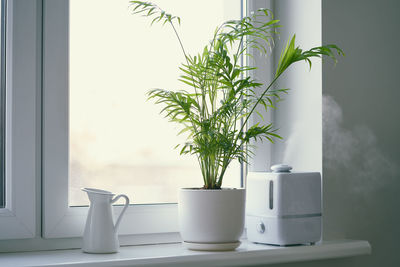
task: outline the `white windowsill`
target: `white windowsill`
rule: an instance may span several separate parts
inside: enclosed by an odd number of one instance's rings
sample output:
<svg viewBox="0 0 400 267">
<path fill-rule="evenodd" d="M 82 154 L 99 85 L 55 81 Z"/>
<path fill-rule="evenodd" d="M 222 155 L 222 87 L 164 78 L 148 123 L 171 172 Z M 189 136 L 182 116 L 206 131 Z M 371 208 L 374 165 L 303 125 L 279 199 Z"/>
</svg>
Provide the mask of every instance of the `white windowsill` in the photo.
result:
<svg viewBox="0 0 400 267">
<path fill-rule="evenodd" d="M 98 267 L 107 266 L 131 266 L 135 265 L 158 266 L 237 266 L 294 262 L 328 259 L 346 257 L 371 254 L 371 249 L 370 244 L 366 241 L 347 240 L 333 241 L 325 241 L 320 244 L 312 246 L 299 246 L 283 247 L 254 244 L 245 240 L 237 250 L 228 252 L 203 252 L 186 250 L 181 243 L 175 244 L 164 244 L 140 246 L 131 246 L 121 247 L 119 253 L 111 254 L 86 254 L 77 249 L 71 250 L 44 251 L 38 252 L 8 253 L 0 254 L 0 266 L 59 266 L 94 266 Z"/>
</svg>

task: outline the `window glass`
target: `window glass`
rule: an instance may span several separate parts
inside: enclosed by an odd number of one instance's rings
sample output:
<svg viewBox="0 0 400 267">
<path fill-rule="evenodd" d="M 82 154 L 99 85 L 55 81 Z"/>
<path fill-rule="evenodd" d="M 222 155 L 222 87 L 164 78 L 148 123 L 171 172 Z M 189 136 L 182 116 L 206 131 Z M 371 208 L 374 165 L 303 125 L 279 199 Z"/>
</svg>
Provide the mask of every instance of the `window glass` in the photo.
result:
<svg viewBox="0 0 400 267">
<path fill-rule="evenodd" d="M 5 89 L 6 91 L 5 84 L 5 28 L 4 30 L 5 22 L 4 5 L 6 1 L 2 0 L 0 4 L 0 15 L 1 13 L 0 26 L 1 38 L 0 45 L 0 69 L 1 73 L 0 78 L 0 87 L 1 85 L 0 92 L 0 208 L 5 208 L 5 137 L 5 124 L 6 126 L 5 119 L 6 104 Z"/>
<path fill-rule="evenodd" d="M 178 90 L 184 87 L 177 80 L 180 74 L 178 66 L 185 60 L 172 30 L 168 25 L 150 25 L 151 19 L 132 15 L 127 0 L 70 0 L 69 73 L 69 131 L 70 135 L 69 168 L 69 205 L 76 206 L 89 204 L 87 198 L 80 188 L 85 187 L 93 187 L 128 194 L 134 204 L 153 203 L 173 203 L 177 201 L 178 187 L 202 187 L 201 173 L 195 156 L 179 156 L 179 150 L 174 150 L 175 145 L 185 141 L 185 136 L 176 136 L 180 128 L 169 122 L 159 114 L 161 107 L 146 99 L 146 92 L 153 88 L 160 88 Z M 184 45 L 189 54 L 200 52 L 210 39 L 217 26 L 225 20 L 240 18 L 240 1 L 207 0 L 199 1 L 168 0 L 155 2 L 170 13 L 181 17 L 182 26 L 178 27 Z M 225 177 L 223 186 L 240 187 L 240 165 L 234 162 Z"/>
</svg>

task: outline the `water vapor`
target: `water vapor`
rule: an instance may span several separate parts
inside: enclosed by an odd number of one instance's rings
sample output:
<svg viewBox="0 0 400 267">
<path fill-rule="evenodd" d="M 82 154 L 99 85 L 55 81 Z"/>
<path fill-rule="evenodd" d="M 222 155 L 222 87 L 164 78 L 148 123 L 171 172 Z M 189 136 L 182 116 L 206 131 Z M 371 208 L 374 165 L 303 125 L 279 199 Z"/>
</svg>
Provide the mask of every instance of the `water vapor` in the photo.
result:
<svg viewBox="0 0 400 267">
<path fill-rule="evenodd" d="M 343 123 L 343 113 L 341 108 L 335 100 L 330 96 L 324 94 L 323 99 L 323 160 L 324 170 L 331 171 L 339 175 L 342 173 L 347 177 L 327 177 L 327 179 L 339 179 L 346 182 L 345 186 L 353 192 L 361 194 L 367 194 L 390 184 L 398 172 L 396 164 L 392 161 L 379 149 L 376 136 L 371 129 L 364 125 L 355 125 L 349 129 L 344 128 Z"/>
</svg>

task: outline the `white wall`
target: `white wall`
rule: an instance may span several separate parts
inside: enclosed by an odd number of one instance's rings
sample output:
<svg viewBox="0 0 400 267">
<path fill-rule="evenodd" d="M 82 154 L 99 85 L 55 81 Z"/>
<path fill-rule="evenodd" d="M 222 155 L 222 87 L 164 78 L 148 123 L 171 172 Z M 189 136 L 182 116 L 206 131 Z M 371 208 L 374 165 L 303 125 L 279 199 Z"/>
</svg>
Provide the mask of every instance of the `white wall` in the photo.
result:
<svg viewBox="0 0 400 267">
<path fill-rule="evenodd" d="M 252 157 L 248 166 L 248 171 L 269 171 L 271 166 L 272 146 L 273 146 L 268 140 L 261 142 L 256 142 L 252 141 L 252 145 L 256 145 L 252 149 L 256 156 Z M 248 65 L 258 67 L 251 74 L 253 78 L 267 86 L 273 79 L 272 69 L 274 64 L 274 56 L 270 54 L 266 56 L 256 57 L 253 58 L 247 57 Z M 264 108 L 260 105 L 256 110 L 264 117 L 262 118 L 255 114 L 255 115 L 251 117 L 249 124 L 252 125 L 257 123 L 266 124 L 271 122 L 273 118 L 274 110 L 270 109 L 266 112 Z M 274 4 L 273 1 L 267 0 L 257 0 L 255 1 L 247 1 L 247 11 L 250 12 L 254 11 L 260 8 L 266 8 L 273 11 Z M 254 49 L 251 54 L 260 53 Z M 261 95 L 262 91 L 261 89 L 258 95 Z M 269 21 L 268 17 L 265 21 Z"/>
<path fill-rule="evenodd" d="M 275 88 L 289 88 L 289 94 L 283 96 L 284 101 L 278 103 L 274 116 L 275 125 L 279 130 L 279 134 L 283 137 L 283 141 L 277 142 L 272 148 L 272 164 L 283 163 L 293 166 L 293 171 L 322 171 L 322 120 L 321 105 L 322 71 L 321 60 L 311 60 L 313 61 L 311 72 L 306 62 L 298 62 L 291 66 L 286 72 L 277 82 Z M 299 1 L 297 0 L 279 0 L 274 2 L 274 10 L 276 18 L 281 20 L 283 27 L 279 29 L 280 40 L 277 41 L 277 45 L 275 49 L 275 66 L 279 62 L 280 52 L 286 45 L 287 41 L 296 33 L 296 45 L 302 47 L 304 50 L 321 45 L 321 0 L 315 0 Z"/>
<path fill-rule="evenodd" d="M 276 103 L 277 109 L 271 110 L 267 113 L 263 112 L 263 107 L 258 108 L 266 121 L 273 121 L 278 134 L 284 138 L 281 140 L 275 139 L 276 143 L 271 145 L 269 141 L 257 142 L 255 152 L 257 156 L 253 158 L 248 170 L 253 171 L 269 171 L 270 165 L 281 163 L 293 165 L 295 171 L 322 171 L 322 120 L 321 103 L 322 81 L 322 66 L 320 60 L 313 60 L 313 66 L 311 72 L 307 63 L 299 62 L 290 67 L 277 81 L 273 89 L 289 88 L 289 94 L 282 96 L 283 101 Z M 250 1 L 249 9 L 266 8 L 273 10 L 275 17 L 280 20 L 283 27 L 277 29 L 280 33 L 272 54 L 266 58 L 261 57 L 255 63 L 258 68 L 253 74 L 256 79 L 268 85 L 272 80 L 274 71 L 278 64 L 281 50 L 285 47 L 288 40 L 296 33 L 296 44 L 306 49 L 321 45 L 321 0 L 300 1 L 294 0 L 281 0 L 277 1 L 263 0 Z M 262 120 L 257 118 L 252 123 Z M 264 151 L 272 151 L 267 155 Z"/>
</svg>

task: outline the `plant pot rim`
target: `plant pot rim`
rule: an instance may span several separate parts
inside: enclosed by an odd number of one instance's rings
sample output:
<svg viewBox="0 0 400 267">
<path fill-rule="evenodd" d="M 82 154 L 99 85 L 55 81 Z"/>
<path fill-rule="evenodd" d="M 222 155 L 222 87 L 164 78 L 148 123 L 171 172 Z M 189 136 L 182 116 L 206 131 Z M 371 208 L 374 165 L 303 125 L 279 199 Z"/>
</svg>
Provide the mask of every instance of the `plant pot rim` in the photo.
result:
<svg viewBox="0 0 400 267">
<path fill-rule="evenodd" d="M 187 191 L 197 191 L 195 192 L 204 191 L 209 191 L 207 192 L 213 191 L 217 192 L 224 191 L 233 191 L 237 190 L 238 191 L 242 191 L 246 189 L 244 188 L 225 188 L 215 189 L 205 189 L 201 187 L 195 187 L 191 188 L 180 188 L 180 190 Z"/>
</svg>

